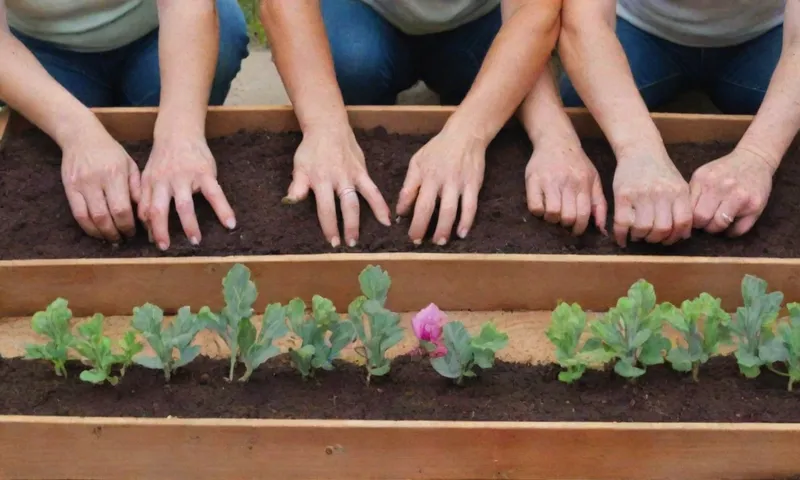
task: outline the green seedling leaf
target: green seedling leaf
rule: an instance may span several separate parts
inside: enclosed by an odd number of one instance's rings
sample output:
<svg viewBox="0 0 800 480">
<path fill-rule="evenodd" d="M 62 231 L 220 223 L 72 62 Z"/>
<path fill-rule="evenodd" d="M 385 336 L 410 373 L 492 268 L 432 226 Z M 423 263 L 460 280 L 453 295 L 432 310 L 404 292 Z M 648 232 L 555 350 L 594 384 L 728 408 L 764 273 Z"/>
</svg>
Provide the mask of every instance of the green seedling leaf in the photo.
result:
<svg viewBox="0 0 800 480">
<path fill-rule="evenodd" d="M 508 338 L 506 333 L 498 331 L 492 322 L 483 325 L 477 337 L 471 337 L 463 324 L 458 321 L 451 321 L 444 325 L 443 330 L 444 345 L 447 351 L 444 356 L 430 358 L 431 365 L 443 377 L 454 379 L 457 384 L 461 385 L 464 379 L 477 376 L 474 370 L 476 366 L 483 369 L 491 368 L 494 364 L 496 352 L 507 346 Z M 436 350 L 436 346 L 428 342 L 420 342 L 429 352 Z"/>
<path fill-rule="evenodd" d="M 293 334 L 300 338 L 301 344 L 300 349 L 290 349 L 289 353 L 293 363 L 305 380 L 314 376 L 318 369 L 329 370 L 334 369 L 332 361 L 339 357 L 341 351 L 355 339 L 356 329 L 350 320 L 342 321 L 339 316 L 333 303 L 329 299 L 316 295 L 312 299 L 312 312 L 310 319 L 306 319 L 305 304 L 299 299 L 292 300 L 288 307 L 289 327 Z"/>
<path fill-rule="evenodd" d="M 115 364 L 122 363 L 125 359 L 126 351 L 121 355 L 115 355 L 111 349 L 112 342 L 107 336 L 103 335 L 103 327 L 104 317 L 100 314 L 95 314 L 92 319 L 82 324 L 77 327 L 78 333 L 73 340 L 72 348 L 76 350 L 84 359 L 85 363 L 92 367 L 91 370 L 82 372 L 80 376 L 81 380 L 96 384 L 107 382 L 115 386 L 120 379 L 111 373 L 112 368 Z M 129 350 L 135 350 L 135 345 L 128 345 Z M 129 338 L 122 341 L 131 340 Z"/>
<path fill-rule="evenodd" d="M 795 382 L 800 381 L 800 303 L 791 303 L 787 305 L 789 312 L 789 320 L 777 325 L 777 335 L 763 342 L 759 349 L 759 360 L 774 373 L 786 377 L 788 381 L 787 390 L 792 391 Z"/>
<path fill-rule="evenodd" d="M 45 311 L 36 312 L 32 319 L 32 329 L 38 334 L 48 338 L 48 342 L 44 344 L 34 344 L 26 345 L 26 359 L 43 359 L 52 363 L 57 376 L 67 377 L 66 364 L 68 357 L 68 351 L 73 341 L 71 330 L 72 313 L 68 306 L 67 300 L 59 297 L 47 307 Z"/>
<path fill-rule="evenodd" d="M 742 282 L 742 294 L 745 306 L 737 308 L 736 314 L 731 320 L 730 330 L 736 341 L 737 347 L 735 354 L 742 374 L 749 378 L 755 378 L 760 374 L 761 368 L 767 363 L 759 357 L 759 352 L 763 346 L 774 337 L 772 328 L 777 318 L 784 295 L 780 292 L 767 293 L 767 281 L 751 275 L 746 275 Z"/>
<path fill-rule="evenodd" d="M 280 354 L 280 349 L 272 343 L 289 332 L 286 322 L 287 308 L 278 303 L 268 305 L 263 318 L 260 332 L 256 335 L 255 329 L 249 321 L 243 323 L 243 328 L 240 329 L 240 338 L 239 342 L 242 362 L 246 368 L 245 374 L 239 379 L 243 382 L 248 381 L 254 370 L 268 360 Z"/>
<path fill-rule="evenodd" d="M 168 326 L 164 325 L 163 311 L 157 306 L 148 303 L 139 307 L 134 307 L 132 326 L 145 340 L 155 353 L 155 356 L 144 356 L 140 355 L 133 358 L 133 362 L 146 368 L 163 370 L 166 382 L 169 382 L 175 371 L 195 359 L 200 351 L 200 347 L 192 344 L 197 334 L 206 327 L 206 323 L 214 323 L 208 321 L 209 312 L 202 318 L 198 315 L 192 314 L 189 307 L 180 308 L 176 317 Z"/>
<path fill-rule="evenodd" d="M 699 367 L 708 361 L 710 357 L 718 353 L 720 345 L 730 343 L 731 338 L 730 325 L 730 315 L 721 308 L 721 300 L 703 292 L 699 297 L 693 300 L 684 301 L 679 309 L 670 304 L 665 304 L 661 306 L 665 320 L 679 332 L 683 343 L 678 342 L 672 347 L 667 356 L 667 360 L 672 366 L 674 370 L 682 372 L 692 372 L 692 376 L 695 381 L 699 380 Z"/>
</svg>

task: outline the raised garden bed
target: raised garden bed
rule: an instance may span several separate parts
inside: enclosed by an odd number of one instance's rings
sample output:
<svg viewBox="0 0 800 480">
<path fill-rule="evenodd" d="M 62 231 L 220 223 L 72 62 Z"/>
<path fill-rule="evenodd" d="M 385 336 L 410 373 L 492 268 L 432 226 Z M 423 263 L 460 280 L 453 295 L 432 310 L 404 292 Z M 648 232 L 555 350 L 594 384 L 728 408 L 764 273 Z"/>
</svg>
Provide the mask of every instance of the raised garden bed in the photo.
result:
<svg viewBox="0 0 800 480">
<path fill-rule="evenodd" d="M 708 387 L 657 367 L 635 387 L 604 373 L 590 373 L 580 386 L 558 384 L 556 367 L 533 364 L 552 361 L 552 349 L 542 335 L 557 299 L 575 301 L 592 310 L 606 310 L 639 277 L 654 283 L 660 301 L 680 302 L 705 290 L 720 298 L 729 310 L 741 304 L 740 282 L 744 274 L 758 275 L 791 300 L 800 299 L 797 260 L 723 257 L 494 255 L 411 253 L 305 255 L 67 260 L 62 258 L 0 261 L 0 316 L 31 315 L 59 296 L 68 298 L 75 314 L 130 315 L 131 307 L 152 301 L 171 313 L 183 305 L 221 307 L 220 279 L 236 261 L 248 264 L 262 293 L 255 307 L 258 312 L 269 302 L 323 293 L 342 309 L 359 293 L 354 277 L 369 263 L 382 265 L 394 278 L 388 306 L 397 311 L 415 311 L 433 300 L 446 310 L 475 310 L 458 314 L 469 326 L 494 317 L 499 328 L 510 333 L 511 341 L 498 366 L 462 390 L 433 375 L 430 366 L 415 357 L 403 357 L 393 377 L 368 388 L 353 367 L 344 367 L 305 384 L 280 361 L 258 371 L 249 385 L 227 385 L 219 376 L 224 349 L 209 338 L 201 341 L 209 358 L 176 375 L 173 386 L 165 388 L 159 374 L 132 369 L 118 387 L 89 387 L 74 380 L 54 380 L 51 368 L 3 360 L 0 379 L 11 378 L 12 394 L 23 388 L 36 402 L 0 405 L 21 415 L 0 417 L 0 478 L 107 478 L 118 477 L 267 478 L 616 479 L 666 478 L 766 480 L 800 473 L 800 458 L 796 454 L 800 428 L 791 406 L 797 401 L 780 380 L 768 375 L 754 381 L 739 380 L 729 357 L 717 360 L 705 373 Z M 661 115 L 656 119 L 667 142 L 735 141 L 748 123 L 746 118 Z M 366 130 L 381 125 L 394 132 L 423 135 L 441 127 L 449 109 L 352 109 L 353 124 Z M 209 136 L 230 135 L 241 129 L 281 131 L 297 128 L 290 109 L 249 110 L 213 109 L 209 117 Z M 100 111 L 99 116 L 120 139 L 135 141 L 148 137 L 155 115 L 149 110 Z M 8 318 L 0 323 L 0 355 L 16 355 L 30 338 L 30 318 Z M 597 129 L 583 112 L 571 113 L 584 137 L 597 136 Z M 130 319 L 110 318 L 109 333 L 120 334 Z M 413 345 L 407 338 L 395 354 L 406 354 Z M 567 402 L 592 406 L 573 414 Z M 537 310 L 546 312 L 501 313 L 497 310 Z M 13 135 L 25 125 L 12 121 Z M 46 416 L 71 413 L 90 417 Z M 215 391 L 211 399 L 195 393 Z M 321 408 L 303 406 L 325 401 Z M 201 418 L 158 418 L 170 415 Z M 33 379 L 17 380 L 24 373 Z"/>
</svg>

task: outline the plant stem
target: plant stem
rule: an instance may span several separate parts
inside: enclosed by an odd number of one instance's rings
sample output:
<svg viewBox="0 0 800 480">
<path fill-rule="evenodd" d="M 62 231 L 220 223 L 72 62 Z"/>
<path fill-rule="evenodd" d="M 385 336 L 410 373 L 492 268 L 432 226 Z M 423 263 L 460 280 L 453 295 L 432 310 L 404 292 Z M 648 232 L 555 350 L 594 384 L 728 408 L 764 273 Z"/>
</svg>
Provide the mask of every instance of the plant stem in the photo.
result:
<svg viewBox="0 0 800 480">
<path fill-rule="evenodd" d="M 780 376 L 787 377 L 791 378 L 789 373 L 780 372 L 771 365 L 767 365 L 767 368 L 772 372 Z"/>
<path fill-rule="evenodd" d="M 235 366 L 236 360 L 236 356 L 232 351 L 231 353 L 230 366 L 228 380 L 229 382 L 233 381 Z"/>
<path fill-rule="evenodd" d="M 692 365 L 692 377 L 694 382 L 699 382 L 699 371 L 700 363 L 695 361 Z"/>
</svg>

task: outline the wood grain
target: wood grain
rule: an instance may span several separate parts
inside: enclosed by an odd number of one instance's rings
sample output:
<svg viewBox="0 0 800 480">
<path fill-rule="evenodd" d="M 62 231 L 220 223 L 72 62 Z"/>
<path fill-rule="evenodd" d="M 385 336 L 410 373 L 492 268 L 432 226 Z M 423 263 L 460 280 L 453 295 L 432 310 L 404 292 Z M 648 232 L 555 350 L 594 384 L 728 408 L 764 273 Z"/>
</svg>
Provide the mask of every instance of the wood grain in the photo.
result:
<svg viewBox="0 0 800 480">
<path fill-rule="evenodd" d="M 799 425 L 639 424 L 346 421 L 193 420 L 175 419 L 159 420 L 4 417 L 0 422 L 0 477 L 34 479 L 74 478 L 93 479 L 118 478 L 153 478 L 232 479 L 260 478 L 293 479 L 557 479 L 636 480 L 646 479 L 699 480 L 757 480 L 800 473 L 800 457 L 796 450 L 800 437 Z"/>
</svg>

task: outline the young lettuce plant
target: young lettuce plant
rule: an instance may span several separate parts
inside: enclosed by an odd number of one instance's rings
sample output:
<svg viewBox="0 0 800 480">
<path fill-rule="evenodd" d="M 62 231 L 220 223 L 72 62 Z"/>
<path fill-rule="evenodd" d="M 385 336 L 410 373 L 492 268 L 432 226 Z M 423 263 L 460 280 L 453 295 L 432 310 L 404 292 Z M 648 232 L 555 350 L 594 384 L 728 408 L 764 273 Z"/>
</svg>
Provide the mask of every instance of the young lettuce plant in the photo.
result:
<svg viewBox="0 0 800 480">
<path fill-rule="evenodd" d="M 788 323 L 778 324 L 776 336 L 764 342 L 759 349 L 759 357 L 769 370 L 788 379 L 787 390 L 791 392 L 795 382 L 800 381 L 800 303 L 791 303 L 787 305 L 790 316 Z M 780 370 L 774 365 L 781 362 L 784 366 L 785 371 Z"/>
<path fill-rule="evenodd" d="M 286 322 L 287 309 L 279 303 L 269 305 L 262 319 L 262 325 L 260 331 L 256 334 L 256 329 L 250 321 L 242 322 L 240 327 L 238 340 L 240 361 L 246 366 L 246 370 L 239 382 L 247 382 L 255 369 L 271 358 L 275 357 L 281 353 L 279 348 L 272 343 L 276 340 L 284 336 L 289 332 Z"/>
<path fill-rule="evenodd" d="M 684 301 L 680 309 L 670 304 L 664 304 L 662 308 L 667 322 L 680 333 L 685 345 L 675 344 L 669 352 L 666 358 L 674 370 L 681 372 L 691 372 L 694 382 L 699 381 L 699 370 L 701 365 L 706 363 L 710 357 L 717 353 L 720 345 L 729 343 L 731 338 L 730 327 L 730 315 L 721 308 L 721 300 L 703 292 L 697 299 Z M 703 323 L 702 330 L 700 326 L 701 319 Z"/>
<path fill-rule="evenodd" d="M 772 328 L 777 318 L 783 299 L 783 293 L 779 292 L 767 293 L 767 281 L 751 275 L 746 275 L 742 282 L 742 291 L 744 306 L 737 309 L 736 314 L 731 321 L 731 330 L 736 341 L 737 347 L 735 354 L 741 373 L 748 378 L 755 378 L 760 374 L 761 368 L 767 363 L 760 357 L 761 347 L 775 337 Z"/>
<path fill-rule="evenodd" d="M 134 331 L 128 331 L 119 343 L 121 354 L 114 354 L 111 347 L 112 343 L 109 337 L 103 335 L 103 325 L 104 317 L 100 314 L 95 314 L 92 319 L 82 324 L 77 327 L 78 333 L 73 342 L 72 346 L 84 359 L 85 363 L 93 368 L 80 373 L 80 380 L 95 384 L 100 384 L 106 381 L 112 385 L 117 385 L 120 378 L 124 376 L 126 367 L 133 363 L 133 357 L 143 350 L 143 345 L 136 340 Z M 121 365 L 120 377 L 114 376 L 111 371 L 115 365 Z"/>
<path fill-rule="evenodd" d="M 591 341 L 592 346 L 598 345 L 615 359 L 614 371 L 621 376 L 631 380 L 644 375 L 646 366 L 662 364 L 664 352 L 671 347 L 671 343 L 661 333 L 665 315 L 669 311 L 662 306 L 656 309 L 656 296 L 653 286 L 644 280 L 639 280 L 631 286 L 626 297 L 619 298 L 616 307 L 611 308 L 607 314 L 589 325 L 596 340 Z"/>
<path fill-rule="evenodd" d="M 398 344 L 404 338 L 404 332 L 400 324 L 400 316 L 385 308 L 385 304 L 391 284 L 391 280 L 388 274 L 379 267 L 370 265 L 363 270 L 359 276 L 359 281 L 363 295 L 355 299 L 348 308 L 348 316 L 354 327 L 357 337 L 362 344 L 354 350 L 365 359 L 367 372 L 367 383 L 375 376 L 382 376 L 389 373 L 391 362 L 386 356 L 386 352 L 392 347 Z M 366 327 L 364 320 L 366 317 Z"/>
<path fill-rule="evenodd" d="M 49 361 L 53 364 L 57 376 L 67 377 L 66 363 L 68 359 L 68 350 L 73 341 L 73 336 L 71 332 L 71 325 L 72 313 L 68 306 L 67 300 L 59 297 L 49 305 L 46 310 L 35 313 L 32 319 L 32 328 L 36 333 L 47 337 L 49 341 L 45 344 L 30 344 L 25 347 L 27 359 L 41 359 Z"/>
<path fill-rule="evenodd" d="M 313 377 L 317 369 L 333 370 L 332 361 L 338 357 L 342 349 L 351 343 L 356 337 L 354 324 L 349 321 L 342 321 L 332 302 L 316 294 L 312 299 L 312 314 L 310 319 L 306 321 L 306 304 L 300 299 L 294 299 L 288 304 L 289 325 L 292 332 L 301 339 L 301 345 L 298 349 L 291 348 L 289 352 L 293 363 L 304 379 Z"/>
<path fill-rule="evenodd" d="M 163 326 L 163 310 L 152 304 L 148 303 L 142 306 L 134 308 L 132 325 L 134 329 L 140 333 L 156 354 L 152 356 L 139 356 L 133 359 L 135 363 L 146 368 L 163 370 L 166 382 L 169 382 L 172 375 L 179 368 L 193 361 L 200 354 L 200 346 L 191 344 L 195 337 L 204 327 L 197 315 L 192 314 L 189 307 L 181 307 L 174 321 L 167 326 Z"/>
<path fill-rule="evenodd" d="M 578 304 L 560 303 L 551 315 L 551 323 L 546 333 L 547 337 L 556 348 L 556 360 L 564 370 L 558 376 L 559 380 L 565 383 L 572 383 L 580 379 L 589 366 L 597 364 L 604 364 L 612 359 L 614 355 L 602 348 L 598 338 L 590 338 L 581 345 L 581 341 L 586 325 L 586 314 Z"/>
</svg>

